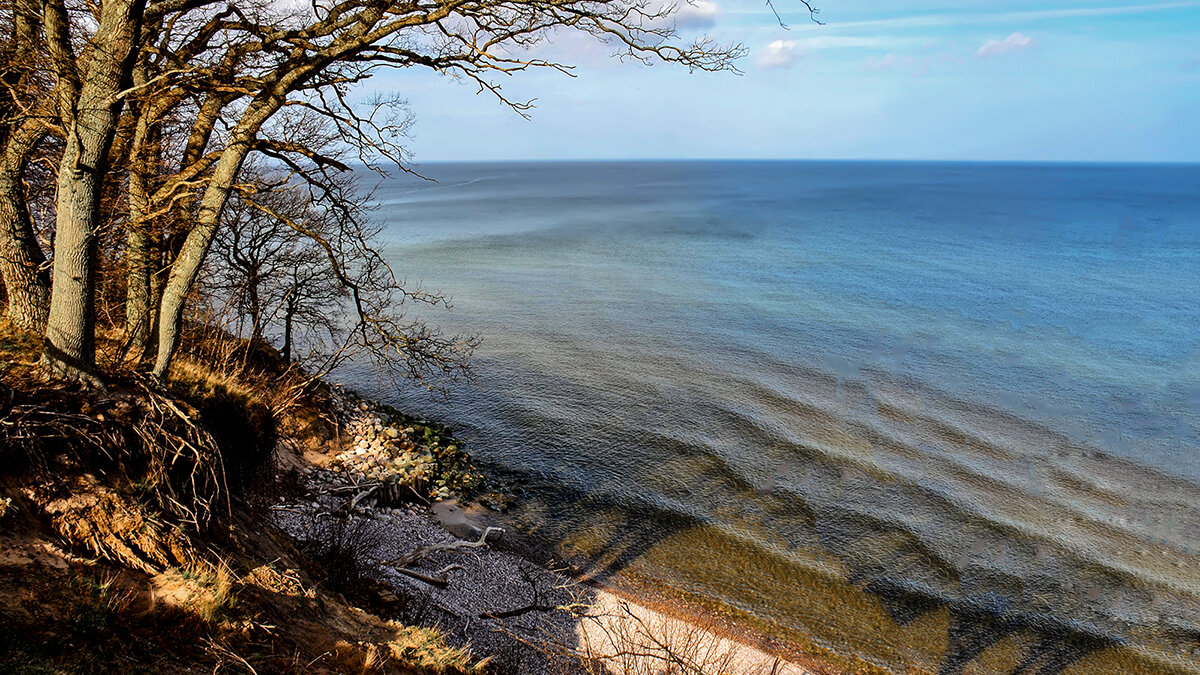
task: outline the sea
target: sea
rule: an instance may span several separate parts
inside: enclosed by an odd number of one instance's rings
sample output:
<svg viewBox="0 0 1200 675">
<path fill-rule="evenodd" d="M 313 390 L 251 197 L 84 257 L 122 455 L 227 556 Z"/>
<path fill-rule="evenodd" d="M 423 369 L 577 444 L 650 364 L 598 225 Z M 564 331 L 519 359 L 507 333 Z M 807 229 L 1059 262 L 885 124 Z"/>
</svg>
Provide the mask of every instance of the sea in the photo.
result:
<svg viewBox="0 0 1200 675">
<path fill-rule="evenodd" d="M 474 381 L 453 384 L 447 397 L 389 383 L 363 365 L 340 374 L 348 383 L 399 407 L 452 426 L 481 464 L 510 479 L 520 498 L 505 517 L 513 526 L 587 563 L 591 579 L 641 583 L 855 672 L 1004 673 L 1200 673 L 1200 166 L 1161 165 L 757 161 L 425 163 L 376 187 L 382 252 L 405 284 L 448 294 L 450 310 L 410 306 L 406 311 L 450 334 L 478 334 Z"/>
</svg>

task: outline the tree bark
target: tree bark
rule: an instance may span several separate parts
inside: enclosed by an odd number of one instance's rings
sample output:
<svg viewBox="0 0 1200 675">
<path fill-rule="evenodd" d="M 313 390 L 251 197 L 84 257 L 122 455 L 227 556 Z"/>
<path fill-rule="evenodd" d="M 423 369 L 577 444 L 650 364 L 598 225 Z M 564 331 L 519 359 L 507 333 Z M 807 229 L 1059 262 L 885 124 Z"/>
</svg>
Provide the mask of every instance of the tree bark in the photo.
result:
<svg viewBox="0 0 1200 675">
<path fill-rule="evenodd" d="M 292 361 L 292 337 L 294 316 L 296 311 L 295 304 L 290 294 L 287 300 L 284 322 L 284 336 L 283 341 L 282 356 L 284 363 L 290 365 Z"/>
<path fill-rule="evenodd" d="M 219 225 L 220 216 L 228 199 L 233 184 L 250 149 L 249 138 L 240 138 L 229 144 L 218 162 L 200 203 L 195 225 L 190 231 L 172 265 L 168 280 L 163 290 L 158 319 L 158 350 L 153 376 L 165 379 L 178 343 L 186 301 Z"/>
<path fill-rule="evenodd" d="M 24 170 L 35 148 L 48 132 L 46 124 L 35 117 L 48 113 L 49 106 L 37 101 L 42 89 L 31 76 L 40 50 L 40 19 L 34 3 L 18 3 L 12 7 L 10 39 L 4 50 L 3 92 L 0 96 L 0 137 L 3 141 L 0 162 L 0 271 L 6 291 L 9 320 L 19 328 L 39 332 L 44 330 L 48 311 L 50 278 L 45 255 L 37 240 L 23 187 Z"/>
<path fill-rule="evenodd" d="M 252 345 L 261 339 L 263 328 L 262 313 L 260 293 L 260 283 L 258 277 L 258 270 L 251 270 L 247 282 L 247 293 L 249 301 L 249 309 L 252 326 L 249 341 Z"/>
<path fill-rule="evenodd" d="M 161 145 L 155 107 L 144 103 L 138 106 L 136 127 L 130 146 L 130 161 L 128 185 L 129 213 L 126 246 L 126 272 L 125 333 L 126 348 L 136 363 L 141 361 L 147 348 L 150 334 L 152 303 L 151 279 L 157 264 L 157 254 L 149 212 L 150 184 L 160 159 Z M 145 84 L 144 66 L 138 66 L 134 79 L 135 86 Z"/>
<path fill-rule="evenodd" d="M 46 258 L 36 237 L 22 185 L 23 172 L 30 153 L 45 133 L 33 122 L 20 127 L 9 141 L 0 168 L 0 269 L 6 290 L 8 318 L 16 327 L 41 333 L 45 328 L 49 309 L 50 293 L 50 277 Z"/>
<path fill-rule="evenodd" d="M 150 333 L 152 304 L 151 275 L 158 257 L 154 249 L 154 240 L 148 224 L 133 225 L 127 233 L 127 279 L 125 331 L 129 351 L 135 361 L 140 361 L 148 345 Z"/>
<path fill-rule="evenodd" d="M 100 198 L 107 160 L 123 101 L 121 91 L 128 83 L 145 0 L 105 0 L 101 6 L 99 24 L 82 74 L 75 61 L 66 10 L 60 0 L 47 0 L 44 5 L 47 40 L 55 65 L 59 108 L 67 141 L 59 169 L 56 202 L 57 227 L 50 308 L 41 365 L 45 373 L 70 379 L 95 380 L 95 290 Z"/>
<path fill-rule="evenodd" d="M 204 259 L 213 240 L 225 205 L 246 158 L 252 149 L 254 139 L 264 123 L 282 107 L 286 99 L 287 88 L 283 85 L 278 85 L 273 89 L 258 96 L 250 105 L 232 133 L 228 144 L 217 161 L 204 193 L 199 202 L 195 223 L 171 265 L 170 273 L 160 301 L 158 321 L 158 350 L 153 375 L 161 379 L 165 378 L 178 343 L 187 297 L 198 275 Z M 299 79 L 299 74 L 291 79 Z"/>
</svg>

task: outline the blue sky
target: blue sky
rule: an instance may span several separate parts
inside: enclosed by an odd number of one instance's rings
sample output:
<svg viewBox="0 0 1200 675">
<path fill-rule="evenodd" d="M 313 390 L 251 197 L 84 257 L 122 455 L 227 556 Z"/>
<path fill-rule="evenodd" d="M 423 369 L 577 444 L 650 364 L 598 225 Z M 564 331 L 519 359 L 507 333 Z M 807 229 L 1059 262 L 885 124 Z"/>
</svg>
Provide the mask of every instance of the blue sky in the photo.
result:
<svg viewBox="0 0 1200 675">
<path fill-rule="evenodd" d="M 684 37 L 702 34 L 744 44 L 751 52 L 740 64 L 743 75 L 694 73 L 673 65 L 639 66 L 608 59 L 611 49 L 584 36 L 563 36 L 545 50 L 577 67 L 574 78 L 552 72 L 521 73 L 502 82 L 507 96 L 538 101 L 528 121 L 467 84 L 415 68 L 375 79 L 374 88 L 395 88 L 408 99 L 417 119 L 409 145 L 416 161 L 540 159 L 708 158 L 913 159 L 1097 161 L 1200 161 L 1200 1 L 1123 3 L 1053 0 L 1042 2 L 820 0 L 822 27 L 809 23 L 801 5 L 775 0 L 789 30 L 780 26 L 765 4 L 752 0 L 697 0 L 683 8 Z"/>
</svg>

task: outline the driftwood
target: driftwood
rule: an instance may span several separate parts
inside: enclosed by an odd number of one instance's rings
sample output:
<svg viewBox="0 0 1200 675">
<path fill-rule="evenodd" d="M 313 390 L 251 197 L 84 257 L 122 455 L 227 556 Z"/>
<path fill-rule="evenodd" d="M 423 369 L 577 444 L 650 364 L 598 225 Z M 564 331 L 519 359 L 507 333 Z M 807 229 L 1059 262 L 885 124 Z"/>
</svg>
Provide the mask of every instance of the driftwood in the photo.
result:
<svg viewBox="0 0 1200 675">
<path fill-rule="evenodd" d="M 458 569 L 464 569 L 461 565 L 455 564 L 451 564 L 439 570 L 431 575 L 427 575 L 417 571 L 405 568 L 396 568 L 398 572 L 410 577 L 438 587 L 444 587 L 449 583 L 448 572 Z"/>
<path fill-rule="evenodd" d="M 493 533 L 504 533 L 503 528 L 493 527 L 487 527 L 476 541 L 457 540 L 452 542 L 435 544 L 420 547 L 404 555 L 390 561 L 386 561 L 381 564 L 395 569 L 401 573 L 433 585 L 444 586 L 448 583 L 447 573 L 455 569 L 462 569 L 461 565 L 449 565 L 432 575 L 428 575 L 408 569 L 430 555 L 441 552 L 478 548 L 485 545 L 489 536 Z"/>
<path fill-rule="evenodd" d="M 375 485 L 370 488 L 363 490 L 356 495 L 346 504 L 346 513 L 353 512 L 355 506 L 359 506 L 359 502 L 370 496 L 375 491 L 379 489 L 379 485 Z"/>
</svg>

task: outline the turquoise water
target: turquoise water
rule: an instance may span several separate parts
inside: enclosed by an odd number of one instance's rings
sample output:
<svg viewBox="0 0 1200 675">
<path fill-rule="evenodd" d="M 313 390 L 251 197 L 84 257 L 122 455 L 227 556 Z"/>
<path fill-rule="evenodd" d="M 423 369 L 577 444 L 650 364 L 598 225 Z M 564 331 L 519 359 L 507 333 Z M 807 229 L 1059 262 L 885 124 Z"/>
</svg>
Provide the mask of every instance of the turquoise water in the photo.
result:
<svg viewBox="0 0 1200 675">
<path fill-rule="evenodd" d="M 529 499 L 546 506 L 523 522 L 552 540 L 592 527 L 610 540 L 594 551 L 608 575 L 627 569 L 696 596 L 718 601 L 819 644 L 895 669 L 900 659 L 939 672 L 959 672 L 994 644 L 962 639 L 964 625 L 1008 625 L 1001 635 L 1028 635 L 1017 652 L 1036 656 L 1024 672 L 1059 672 L 1107 645 L 1120 644 L 1191 667 L 1200 627 L 1200 167 L 766 162 L 443 164 L 419 167 L 436 184 L 405 176 L 380 185 L 387 254 L 399 275 L 453 295 L 454 310 L 429 317 L 449 329 L 481 333 L 477 386 L 461 387 L 444 403 L 417 392 L 382 392 L 386 397 L 458 427 L 481 459 L 528 481 Z M 947 651 L 921 654 L 874 648 L 880 629 L 822 625 L 817 609 L 780 598 L 780 593 L 832 597 L 867 593 L 899 628 L 943 609 L 951 615 Z M 739 584 L 664 551 L 705 551 L 736 542 Z"/>
</svg>

